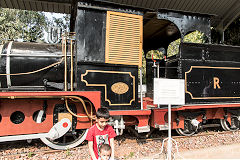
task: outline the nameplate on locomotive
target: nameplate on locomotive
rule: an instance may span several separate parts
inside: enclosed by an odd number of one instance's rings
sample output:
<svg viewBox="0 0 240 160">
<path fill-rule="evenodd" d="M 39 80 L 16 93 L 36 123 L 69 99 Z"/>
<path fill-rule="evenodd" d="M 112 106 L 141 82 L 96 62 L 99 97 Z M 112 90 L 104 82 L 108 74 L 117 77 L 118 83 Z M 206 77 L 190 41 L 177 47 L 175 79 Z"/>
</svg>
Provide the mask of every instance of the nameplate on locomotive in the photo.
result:
<svg viewBox="0 0 240 160">
<path fill-rule="evenodd" d="M 240 98 L 240 76 L 238 76 L 240 73 L 240 68 L 234 67 L 221 67 L 201 66 L 191 66 L 190 70 L 188 70 L 185 74 L 185 89 L 187 94 L 189 94 L 192 99 L 227 99 Z"/>
</svg>

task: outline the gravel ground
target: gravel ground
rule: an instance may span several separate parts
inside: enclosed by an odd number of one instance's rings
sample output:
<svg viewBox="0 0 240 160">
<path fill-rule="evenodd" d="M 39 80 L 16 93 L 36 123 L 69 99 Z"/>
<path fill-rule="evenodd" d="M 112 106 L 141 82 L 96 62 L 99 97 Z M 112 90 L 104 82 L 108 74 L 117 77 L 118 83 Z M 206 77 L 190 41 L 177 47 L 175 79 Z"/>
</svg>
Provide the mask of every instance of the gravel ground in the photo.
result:
<svg viewBox="0 0 240 160">
<path fill-rule="evenodd" d="M 90 159 L 88 151 L 87 143 L 85 142 L 78 147 L 64 151 L 59 151 L 51 150 L 40 141 L 35 139 L 30 145 L 26 141 L 22 141 L 7 143 L 0 143 L 0 152 L 1 160 L 10 159 L 16 159 L 23 160 L 21 159 L 42 160 L 79 160 Z M 149 139 L 145 140 L 135 140 L 137 139 L 130 136 L 132 135 L 128 133 L 124 133 L 124 135 L 116 138 L 115 143 L 115 154 L 117 159 L 122 160 L 129 159 L 127 160 L 142 159 L 149 159 L 149 157 L 153 158 L 154 157 L 158 159 L 164 158 L 166 152 L 164 149 L 163 154 L 159 155 L 161 151 L 162 141 L 161 137 L 165 139 L 167 132 L 162 132 L 158 131 L 153 133 L 153 137 L 157 137 L 159 140 L 153 140 Z M 194 136 L 185 138 L 176 138 L 177 143 L 179 152 L 181 152 L 203 148 L 214 147 L 224 145 L 232 144 L 236 144 L 240 143 L 239 131 L 234 132 L 230 133 L 219 134 L 218 132 L 209 131 L 214 133 L 212 135 L 198 136 Z M 175 146 L 173 146 L 173 153 L 177 153 Z M 206 133 L 205 131 L 197 135 Z"/>
</svg>

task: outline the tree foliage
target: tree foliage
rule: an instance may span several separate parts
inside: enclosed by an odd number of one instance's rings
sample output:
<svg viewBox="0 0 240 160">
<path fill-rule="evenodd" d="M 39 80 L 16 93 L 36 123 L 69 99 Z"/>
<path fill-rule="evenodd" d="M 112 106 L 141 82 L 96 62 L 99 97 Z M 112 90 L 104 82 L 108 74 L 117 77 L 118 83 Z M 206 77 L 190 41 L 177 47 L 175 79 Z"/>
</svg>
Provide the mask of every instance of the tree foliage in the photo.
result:
<svg viewBox="0 0 240 160">
<path fill-rule="evenodd" d="M 43 13 L 31 11 L 21 10 L 2 8 L 0 8 L 0 42 L 2 43 L 5 41 L 20 39 L 26 41 L 36 41 L 39 37 L 39 39 L 43 38 L 44 32 L 45 27 L 46 27 L 48 22 L 47 22 L 46 18 Z"/>
<path fill-rule="evenodd" d="M 64 18 L 59 18 L 53 17 L 53 21 L 50 23 L 56 26 L 57 27 L 61 28 L 63 31 L 64 32 L 69 32 L 70 24 L 70 15 L 67 14 L 62 17 Z"/>
<path fill-rule="evenodd" d="M 43 12 L 39 12 L 13 9 L 1 8 L 0 9 L 0 44 L 5 42 L 8 41 L 18 40 L 22 41 L 33 42 L 40 40 L 40 41 L 44 41 L 45 36 L 44 35 L 48 30 L 51 27 L 56 27 L 61 28 L 61 31 L 65 32 L 69 32 L 70 16 L 68 15 L 63 16 L 63 18 L 58 18 L 54 17 L 54 14 L 52 19 L 48 19 L 48 17 Z"/>
<path fill-rule="evenodd" d="M 205 43 L 207 39 L 204 33 L 201 32 L 196 30 L 196 31 L 190 33 L 185 36 L 184 37 L 183 42 L 194 43 Z M 176 40 L 169 44 L 167 52 L 168 57 L 174 56 L 175 55 L 179 53 L 179 47 L 181 40 L 180 42 L 180 38 Z"/>
<path fill-rule="evenodd" d="M 53 17 L 50 19 L 48 19 L 49 24 L 48 26 L 47 33 L 48 35 L 46 41 L 49 43 L 61 43 L 62 38 L 61 40 L 63 34 L 70 32 L 70 15 L 66 14 L 64 15 L 60 18 Z"/>
<path fill-rule="evenodd" d="M 203 32 L 197 31 L 195 31 L 190 33 L 185 36 L 184 37 L 183 42 L 196 43 L 203 43 L 207 40 L 206 37 Z M 167 57 L 170 57 L 175 55 L 178 54 L 179 50 L 179 47 L 181 40 L 180 38 L 170 43 L 167 50 Z M 150 59 L 152 58 L 152 54 L 154 59 L 160 59 L 160 60 L 164 58 L 164 53 L 158 50 L 152 50 L 147 53 L 146 58 Z"/>
</svg>

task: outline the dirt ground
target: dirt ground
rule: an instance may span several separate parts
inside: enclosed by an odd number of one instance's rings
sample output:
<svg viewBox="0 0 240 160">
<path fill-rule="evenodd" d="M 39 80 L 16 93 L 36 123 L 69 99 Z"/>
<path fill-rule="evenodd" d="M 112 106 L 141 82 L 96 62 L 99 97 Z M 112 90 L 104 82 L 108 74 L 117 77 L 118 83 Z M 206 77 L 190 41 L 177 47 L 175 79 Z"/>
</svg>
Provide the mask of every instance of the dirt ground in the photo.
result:
<svg viewBox="0 0 240 160">
<path fill-rule="evenodd" d="M 231 132 L 211 131 L 205 131 L 207 132 L 198 133 L 198 135 L 189 137 L 175 137 L 174 144 L 172 148 L 172 152 L 174 157 L 171 159 L 177 159 L 181 160 L 188 159 L 240 159 L 240 131 Z M 0 160 L 26 160 L 24 159 L 33 160 L 90 160 L 87 142 L 85 142 L 79 146 L 72 149 L 61 151 L 49 150 L 49 148 L 39 140 L 34 140 L 30 145 L 25 141 L 20 141 L 5 143 L 0 143 Z M 161 136 L 157 136 L 158 132 L 154 133 L 154 137 L 157 139 L 137 139 L 132 135 L 126 133 L 120 137 L 116 137 L 115 142 L 115 158 L 119 160 L 161 160 L 166 159 L 166 142 L 164 145 L 164 149 L 161 155 L 161 151 L 163 139 L 161 139 L 167 137 L 162 135 L 164 134 L 162 131 L 158 133 Z M 179 153 L 178 153 L 176 149 L 177 144 Z"/>
<path fill-rule="evenodd" d="M 240 159 L 240 144 L 232 144 L 230 145 L 224 145 L 213 147 L 205 148 L 201 149 L 197 149 L 184 151 L 179 152 L 179 155 L 176 151 L 175 153 L 175 157 L 171 158 L 174 159 L 183 159 L 181 160 L 188 159 Z M 142 160 L 158 160 L 167 158 L 163 154 L 161 155 L 155 155 L 148 157 L 142 158 Z"/>
<path fill-rule="evenodd" d="M 186 151 L 179 154 L 186 159 L 240 159 L 240 144 L 234 144 L 230 145 L 225 145 L 214 147 L 189 151 Z"/>
</svg>

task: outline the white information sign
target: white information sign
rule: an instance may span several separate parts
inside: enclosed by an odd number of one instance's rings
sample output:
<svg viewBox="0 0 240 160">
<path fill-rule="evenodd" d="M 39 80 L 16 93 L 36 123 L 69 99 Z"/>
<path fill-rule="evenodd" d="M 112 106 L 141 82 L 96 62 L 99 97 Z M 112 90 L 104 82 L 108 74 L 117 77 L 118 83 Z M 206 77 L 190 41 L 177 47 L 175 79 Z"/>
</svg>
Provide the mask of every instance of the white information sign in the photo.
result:
<svg viewBox="0 0 240 160">
<path fill-rule="evenodd" d="M 171 105 L 184 105 L 185 103 L 185 85 L 184 80 L 178 79 L 170 79 L 158 78 L 154 78 L 154 104 L 164 104 L 168 105 L 168 138 L 163 140 L 163 146 L 165 140 L 168 140 L 167 157 L 168 160 L 171 160 L 172 156 L 171 154 L 172 152 L 172 143 L 173 139 L 171 137 Z"/>
<path fill-rule="evenodd" d="M 176 105 L 184 105 L 185 103 L 185 81 L 181 79 L 174 79 L 158 78 L 154 78 L 154 104 L 162 104 L 169 105 L 167 104 Z"/>
</svg>

